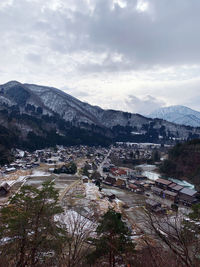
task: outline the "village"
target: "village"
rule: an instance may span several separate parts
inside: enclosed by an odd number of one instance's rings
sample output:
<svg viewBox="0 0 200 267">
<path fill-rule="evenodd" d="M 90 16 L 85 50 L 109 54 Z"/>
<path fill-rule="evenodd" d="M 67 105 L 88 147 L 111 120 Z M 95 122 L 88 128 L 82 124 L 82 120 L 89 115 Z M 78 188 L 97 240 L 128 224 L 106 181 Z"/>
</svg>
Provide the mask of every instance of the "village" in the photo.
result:
<svg viewBox="0 0 200 267">
<path fill-rule="evenodd" d="M 146 210 L 160 217 L 162 222 L 162 217 L 165 213 L 173 218 L 175 215 L 184 216 L 192 210 L 190 208 L 193 203 L 198 203 L 200 198 L 198 192 L 193 188 L 181 185 L 172 180 L 161 177 L 158 171 L 158 167 L 163 158 L 167 155 L 168 147 L 163 147 L 155 144 L 142 144 L 118 143 L 107 148 L 83 146 L 65 147 L 59 146 L 32 152 L 16 150 L 13 162 L 8 165 L 2 166 L 0 170 L 0 207 L 7 205 L 12 197 L 17 193 L 23 185 L 30 185 L 37 188 L 41 188 L 43 183 L 47 181 L 52 181 L 59 194 L 59 200 L 64 212 L 56 218 L 64 224 L 75 223 L 77 219 L 85 223 L 90 229 L 90 233 L 92 236 L 99 217 L 104 214 L 111 208 L 122 214 L 122 217 L 131 231 L 132 237 L 137 243 L 136 249 L 140 249 L 143 245 L 144 231 L 150 234 L 144 218 Z M 75 170 L 71 174 L 69 171 L 69 166 L 76 166 Z"/>
</svg>

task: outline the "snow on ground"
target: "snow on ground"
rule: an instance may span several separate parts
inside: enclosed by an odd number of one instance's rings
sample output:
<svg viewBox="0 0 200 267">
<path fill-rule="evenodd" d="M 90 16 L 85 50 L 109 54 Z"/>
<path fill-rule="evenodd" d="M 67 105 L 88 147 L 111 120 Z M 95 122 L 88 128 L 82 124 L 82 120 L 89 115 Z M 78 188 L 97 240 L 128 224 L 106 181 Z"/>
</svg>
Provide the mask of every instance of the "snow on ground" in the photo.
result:
<svg viewBox="0 0 200 267">
<path fill-rule="evenodd" d="M 7 181 L 2 181 L 5 182 L 9 185 L 11 186 L 17 181 L 15 180 L 11 180 Z"/>
<path fill-rule="evenodd" d="M 99 188 L 95 185 L 92 183 L 86 183 L 85 185 L 86 199 L 94 200 L 98 200 L 101 196 L 100 191 L 99 193 Z"/>
<path fill-rule="evenodd" d="M 117 199 L 112 200 L 112 202 L 109 201 L 108 198 L 103 198 L 103 196 L 105 196 L 103 192 L 102 193 L 100 192 L 98 187 L 92 183 L 86 183 L 85 185 L 86 199 L 92 200 L 97 202 L 99 209 L 100 214 L 104 214 L 109 208 L 113 208 L 117 211 L 120 211 L 123 204 L 123 202 L 116 198 Z"/>
<path fill-rule="evenodd" d="M 28 174 L 26 175 L 19 175 L 19 173 L 17 174 L 12 174 L 6 175 L 2 178 L 4 179 L 0 179 L 0 183 L 2 182 L 6 182 L 11 186 L 12 186 L 16 183 L 18 182 L 22 182 L 26 180 L 27 178 L 32 177 L 49 176 L 50 174 L 46 172 L 39 170 L 35 169 L 37 170 L 33 170 L 32 174 L 22 173 L 23 174 Z"/>
<path fill-rule="evenodd" d="M 28 176 L 34 177 L 39 176 L 49 176 L 50 174 L 46 172 L 39 170 L 33 170 L 32 174 Z"/>
<path fill-rule="evenodd" d="M 142 174 L 143 175 L 149 179 L 154 181 L 160 178 L 160 175 L 158 173 L 149 171 L 146 171 L 142 172 Z"/>
<path fill-rule="evenodd" d="M 82 233 L 87 233 L 91 235 L 93 235 L 96 229 L 97 225 L 97 224 L 87 218 L 84 217 L 80 215 L 80 214 L 73 210 L 68 210 L 66 211 L 60 215 L 57 215 L 54 217 L 55 221 L 58 221 L 66 225 L 66 227 L 69 233 L 78 235 Z"/>
</svg>

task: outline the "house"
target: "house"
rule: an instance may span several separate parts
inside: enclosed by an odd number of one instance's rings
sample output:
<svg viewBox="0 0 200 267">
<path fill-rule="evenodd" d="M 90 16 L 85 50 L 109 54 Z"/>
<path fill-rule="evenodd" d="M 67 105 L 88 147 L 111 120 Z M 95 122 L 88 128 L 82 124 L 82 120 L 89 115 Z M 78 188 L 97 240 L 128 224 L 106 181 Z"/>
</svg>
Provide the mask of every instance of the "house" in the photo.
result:
<svg viewBox="0 0 200 267">
<path fill-rule="evenodd" d="M 9 192 L 10 188 L 9 184 L 5 182 L 3 182 L 0 186 L 0 196 L 4 196 L 5 195 Z"/>
<path fill-rule="evenodd" d="M 134 192 L 139 188 L 137 186 L 133 184 L 129 184 L 129 189 L 133 192 Z"/>
<path fill-rule="evenodd" d="M 159 178 L 159 179 L 156 180 L 155 183 L 157 187 L 164 189 L 168 189 L 170 184 L 174 183 L 171 181 Z"/>
<path fill-rule="evenodd" d="M 10 173 L 16 171 L 16 168 L 12 167 L 8 168 L 6 168 L 5 173 Z"/>
<path fill-rule="evenodd" d="M 144 183 L 143 187 L 144 187 L 145 190 L 150 190 L 151 189 L 151 185 L 148 183 Z"/>
<path fill-rule="evenodd" d="M 118 179 L 115 184 L 115 186 L 122 188 L 126 188 L 126 182 L 122 179 Z"/>
<path fill-rule="evenodd" d="M 196 197 L 197 197 L 198 194 L 197 191 L 196 191 L 192 189 L 187 188 L 183 188 L 179 193 L 179 201 L 184 204 L 189 205 L 191 205 L 197 201 Z"/>
<path fill-rule="evenodd" d="M 177 185 L 175 186 L 170 190 L 177 193 L 179 193 L 184 187 L 180 185 Z"/>
<path fill-rule="evenodd" d="M 153 212 L 159 213 L 163 213 L 164 211 L 165 210 L 161 207 L 161 203 L 158 202 L 152 199 L 147 199 L 145 205 L 147 209 Z"/>
<path fill-rule="evenodd" d="M 127 177 L 127 171 L 123 169 L 117 168 L 112 168 L 110 171 L 113 176 L 119 176 L 124 178 Z"/>
<path fill-rule="evenodd" d="M 135 185 L 140 187 L 143 188 L 144 184 L 144 182 L 136 180 L 135 182 L 134 180 L 134 183 Z"/>
<path fill-rule="evenodd" d="M 126 173 L 129 178 L 134 178 L 135 172 L 135 170 L 128 168 L 124 168 L 125 171 L 126 169 Z"/>
<path fill-rule="evenodd" d="M 108 195 L 108 198 L 111 203 L 116 197 L 115 194 L 110 194 L 112 195 Z"/>
<path fill-rule="evenodd" d="M 161 188 L 155 187 L 153 187 L 151 188 L 153 193 L 159 196 L 162 196 L 163 190 Z"/>
<path fill-rule="evenodd" d="M 178 193 L 173 192 L 168 190 L 164 190 L 163 193 L 163 198 L 165 198 L 165 197 L 173 201 L 175 201 L 177 198 Z"/>
<path fill-rule="evenodd" d="M 136 174 L 138 175 L 134 175 L 134 179 L 139 180 L 144 180 L 148 177 L 146 177 L 142 175 Z"/>
<path fill-rule="evenodd" d="M 83 176 L 82 179 L 83 183 L 88 183 L 88 177 L 87 176 Z"/>
<path fill-rule="evenodd" d="M 168 187 L 169 190 L 171 190 L 176 186 L 178 185 L 175 183 L 171 183 Z"/>
<path fill-rule="evenodd" d="M 104 180 L 104 182 L 105 184 L 110 185 L 114 185 L 116 183 L 116 179 L 109 176 Z"/>
</svg>

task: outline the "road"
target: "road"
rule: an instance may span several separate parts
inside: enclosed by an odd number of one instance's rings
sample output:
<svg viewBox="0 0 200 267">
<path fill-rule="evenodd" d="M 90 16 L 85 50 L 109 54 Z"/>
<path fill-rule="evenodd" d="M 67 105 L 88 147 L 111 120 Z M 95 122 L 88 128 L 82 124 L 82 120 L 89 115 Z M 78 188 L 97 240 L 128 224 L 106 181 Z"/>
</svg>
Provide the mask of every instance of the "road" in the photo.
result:
<svg viewBox="0 0 200 267">
<path fill-rule="evenodd" d="M 80 182 L 80 178 L 79 180 L 77 180 L 71 184 L 67 186 L 66 187 L 60 195 L 59 197 L 59 201 L 62 201 L 63 197 L 65 196 L 67 192 Z"/>
<path fill-rule="evenodd" d="M 103 167 L 106 162 L 112 151 L 113 147 L 112 146 L 102 162 L 100 164 L 98 167 L 97 171 L 99 172 L 102 177 L 106 177 L 106 175 L 103 171 Z"/>
</svg>

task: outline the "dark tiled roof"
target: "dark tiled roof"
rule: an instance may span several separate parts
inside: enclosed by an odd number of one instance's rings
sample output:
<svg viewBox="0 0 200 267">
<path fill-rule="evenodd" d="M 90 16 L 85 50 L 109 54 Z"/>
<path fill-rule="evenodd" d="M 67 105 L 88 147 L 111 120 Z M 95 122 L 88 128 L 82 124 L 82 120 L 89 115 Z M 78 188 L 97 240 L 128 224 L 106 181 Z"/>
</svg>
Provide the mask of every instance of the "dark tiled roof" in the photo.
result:
<svg viewBox="0 0 200 267">
<path fill-rule="evenodd" d="M 165 185 L 169 185 L 172 184 L 172 181 L 167 180 L 159 178 L 159 179 L 156 180 L 156 183 L 160 183 Z"/>
<path fill-rule="evenodd" d="M 160 205 L 160 203 L 152 199 L 148 199 L 144 202 L 147 202 L 145 203 L 151 206 L 155 206 Z"/>
<path fill-rule="evenodd" d="M 173 190 L 178 191 L 182 190 L 184 187 L 180 185 L 176 185 L 176 186 L 172 188 Z"/>
<path fill-rule="evenodd" d="M 178 185 L 175 183 L 173 183 L 168 186 L 171 188 L 173 188 Z"/>
<path fill-rule="evenodd" d="M 162 192 L 164 193 L 164 194 L 175 197 L 176 195 L 177 197 L 177 193 L 166 190 Z"/>
<path fill-rule="evenodd" d="M 152 187 L 152 191 L 155 192 L 161 193 L 163 190 L 159 188 L 155 187 Z"/>
</svg>

